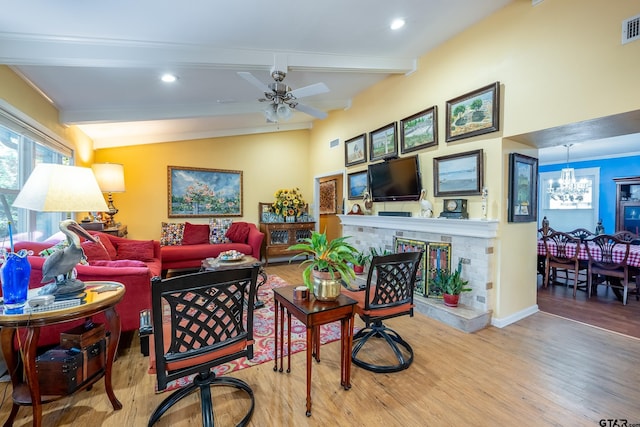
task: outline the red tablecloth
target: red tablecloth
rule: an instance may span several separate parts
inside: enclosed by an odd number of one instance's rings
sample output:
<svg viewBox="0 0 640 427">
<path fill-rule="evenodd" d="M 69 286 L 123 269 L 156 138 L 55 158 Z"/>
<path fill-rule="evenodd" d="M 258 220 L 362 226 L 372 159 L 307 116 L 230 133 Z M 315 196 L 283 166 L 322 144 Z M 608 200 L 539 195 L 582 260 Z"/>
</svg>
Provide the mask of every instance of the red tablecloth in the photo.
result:
<svg viewBox="0 0 640 427">
<path fill-rule="evenodd" d="M 640 267 L 640 245 L 630 245 L 630 250 L 627 262 L 628 265 L 636 267 Z M 615 262 L 621 262 L 624 256 L 625 250 L 624 245 L 615 245 L 613 252 L 613 258 Z M 581 243 L 579 252 L 577 257 L 581 260 L 588 260 L 588 255 L 585 243 Z M 538 255 L 546 255 L 546 250 L 543 239 L 539 239 L 537 245 Z M 592 254 L 599 256 L 600 254 L 600 248 L 588 242 L 587 242 L 590 246 Z M 572 256 L 575 252 L 575 245 L 571 244 L 567 244 L 567 255 Z M 549 242 L 552 249 L 552 254 L 555 249 L 555 245 L 553 242 Z"/>
</svg>

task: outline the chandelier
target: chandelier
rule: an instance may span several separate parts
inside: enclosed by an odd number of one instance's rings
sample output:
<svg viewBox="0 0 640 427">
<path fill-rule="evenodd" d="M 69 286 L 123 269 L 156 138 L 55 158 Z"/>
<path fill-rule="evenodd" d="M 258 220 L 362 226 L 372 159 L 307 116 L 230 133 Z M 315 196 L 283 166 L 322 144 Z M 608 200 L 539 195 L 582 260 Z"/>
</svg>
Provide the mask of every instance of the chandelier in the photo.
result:
<svg viewBox="0 0 640 427">
<path fill-rule="evenodd" d="M 567 148 L 567 156 L 566 167 L 562 169 L 560 178 L 555 183 L 551 178 L 549 181 L 549 185 L 547 191 L 551 198 L 565 204 L 574 204 L 582 201 L 590 189 L 589 181 L 583 178 L 579 181 L 576 180 L 574 168 L 568 167 L 569 163 L 569 150 L 572 144 L 568 144 L 564 146 Z"/>
</svg>

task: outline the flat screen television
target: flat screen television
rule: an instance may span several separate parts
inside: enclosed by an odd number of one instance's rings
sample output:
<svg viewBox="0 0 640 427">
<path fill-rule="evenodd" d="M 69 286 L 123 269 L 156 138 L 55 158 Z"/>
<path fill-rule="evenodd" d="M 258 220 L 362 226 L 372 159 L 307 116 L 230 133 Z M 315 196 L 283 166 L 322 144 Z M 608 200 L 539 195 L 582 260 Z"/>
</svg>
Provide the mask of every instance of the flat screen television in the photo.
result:
<svg viewBox="0 0 640 427">
<path fill-rule="evenodd" d="M 417 155 L 413 156 L 391 159 L 380 163 L 368 165 L 368 184 L 373 202 L 398 201 L 415 201 L 419 200 L 422 187 L 421 186 L 420 169 Z"/>
</svg>

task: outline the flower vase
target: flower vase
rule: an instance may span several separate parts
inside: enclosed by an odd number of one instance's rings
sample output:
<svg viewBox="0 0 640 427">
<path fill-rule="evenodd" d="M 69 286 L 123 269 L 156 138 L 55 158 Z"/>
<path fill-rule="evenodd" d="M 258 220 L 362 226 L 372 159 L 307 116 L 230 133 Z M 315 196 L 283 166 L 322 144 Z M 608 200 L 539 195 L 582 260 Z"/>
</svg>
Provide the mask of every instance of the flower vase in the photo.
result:
<svg viewBox="0 0 640 427">
<path fill-rule="evenodd" d="M 27 300 L 28 288 L 30 278 L 31 268 L 27 256 L 27 250 L 22 250 L 17 253 L 7 253 L 3 264 L 0 270 L 0 275 L 2 283 L 2 289 L 4 305 L 4 312 L 9 314 L 14 313 L 21 313 L 24 306 Z"/>
<path fill-rule="evenodd" d="M 286 216 L 286 222 L 291 223 L 296 222 L 296 217 L 292 215 L 293 216 Z"/>
</svg>

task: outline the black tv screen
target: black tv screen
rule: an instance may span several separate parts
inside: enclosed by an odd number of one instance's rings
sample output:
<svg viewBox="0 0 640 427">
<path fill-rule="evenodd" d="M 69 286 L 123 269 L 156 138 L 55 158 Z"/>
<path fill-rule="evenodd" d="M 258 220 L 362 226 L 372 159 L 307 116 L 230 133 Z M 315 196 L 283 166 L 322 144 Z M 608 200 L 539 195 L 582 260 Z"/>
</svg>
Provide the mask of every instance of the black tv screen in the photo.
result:
<svg viewBox="0 0 640 427">
<path fill-rule="evenodd" d="M 420 168 L 419 170 L 418 155 L 414 156 L 392 159 L 381 163 L 368 165 L 368 183 L 373 202 L 390 201 L 415 201 L 419 200 L 421 189 Z"/>
</svg>

